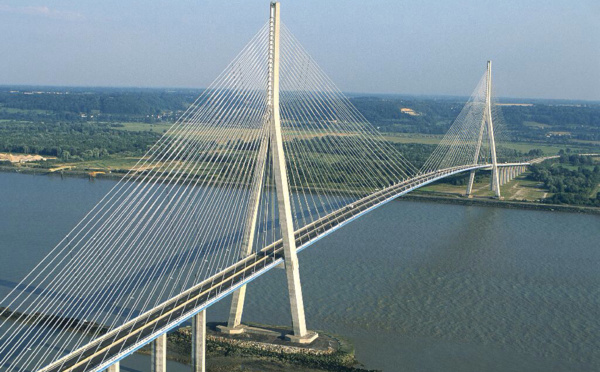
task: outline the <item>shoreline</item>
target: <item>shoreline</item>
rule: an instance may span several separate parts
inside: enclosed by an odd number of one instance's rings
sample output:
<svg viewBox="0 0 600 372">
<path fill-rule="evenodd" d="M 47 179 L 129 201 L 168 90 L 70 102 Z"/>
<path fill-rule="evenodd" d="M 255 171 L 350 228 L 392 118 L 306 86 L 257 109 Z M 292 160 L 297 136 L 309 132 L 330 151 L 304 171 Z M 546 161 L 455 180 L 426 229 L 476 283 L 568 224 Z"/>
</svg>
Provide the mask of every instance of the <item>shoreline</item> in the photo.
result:
<svg viewBox="0 0 600 372">
<path fill-rule="evenodd" d="M 478 206 L 497 207 L 509 209 L 536 210 L 544 211 L 563 212 L 589 214 L 600 215 L 600 208 L 583 206 L 579 206 L 567 204 L 550 204 L 535 202 L 512 200 L 499 200 L 486 197 L 478 197 L 468 198 L 456 195 L 430 195 L 416 191 L 418 192 L 405 195 L 396 199 L 398 201 L 412 201 L 433 203 L 450 204 L 469 206 Z"/>
<path fill-rule="evenodd" d="M 488 197 L 478 197 L 468 198 L 454 194 L 446 194 L 431 192 L 424 192 L 418 190 L 394 199 L 397 201 L 411 201 L 435 203 L 450 204 L 469 206 L 478 206 L 497 207 L 511 209 L 536 210 L 558 212 L 578 213 L 600 215 L 600 208 L 594 207 L 565 204 L 549 204 L 536 202 L 513 200 L 499 200 Z M 95 176 L 90 175 L 89 171 L 79 171 L 67 170 L 59 172 L 50 172 L 46 169 L 32 168 L 10 167 L 0 165 L 0 172 L 28 174 L 33 175 L 85 178 L 92 180 L 98 179 L 119 180 L 127 173 L 118 172 L 99 174 Z"/>
</svg>

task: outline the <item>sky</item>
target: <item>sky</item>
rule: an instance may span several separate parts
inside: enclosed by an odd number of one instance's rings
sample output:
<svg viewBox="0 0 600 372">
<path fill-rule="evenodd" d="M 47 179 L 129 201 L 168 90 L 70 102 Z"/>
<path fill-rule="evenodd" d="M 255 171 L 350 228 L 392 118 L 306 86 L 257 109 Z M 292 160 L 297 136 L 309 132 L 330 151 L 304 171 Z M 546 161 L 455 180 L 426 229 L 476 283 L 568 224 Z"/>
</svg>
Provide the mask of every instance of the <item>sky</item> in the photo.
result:
<svg viewBox="0 0 600 372">
<path fill-rule="evenodd" d="M 503 97 L 600 100 L 600 0 L 505 0 L 499 1 L 477 0 L 361 0 L 281 0 L 281 19 L 340 89 L 347 92 L 469 96 L 485 69 L 487 59 L 493 60 L 495 93 Z M 70 0 L 1 0 L 0 9 L 0 85 L 121 86 L 206 88 L 268 19 L 269 2 L 262 0 L 170 0 L 112 0 L 92 1 Z"/>
</svg>

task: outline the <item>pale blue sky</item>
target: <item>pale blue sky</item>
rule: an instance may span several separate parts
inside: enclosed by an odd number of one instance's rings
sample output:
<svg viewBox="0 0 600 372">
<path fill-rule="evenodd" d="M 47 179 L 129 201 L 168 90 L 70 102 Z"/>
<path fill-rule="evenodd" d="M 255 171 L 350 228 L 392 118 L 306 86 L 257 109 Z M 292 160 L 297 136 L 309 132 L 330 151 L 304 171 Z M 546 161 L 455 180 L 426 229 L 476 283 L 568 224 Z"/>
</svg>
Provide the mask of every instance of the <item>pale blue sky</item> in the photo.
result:
<svg viewBox="0 0 600 372">
<path fill-rule="evenodd" d="M 600 0 L 507 0 L 497 1 L 475 0 L 372 1 L 328 0 L 282 0 L 282 19 L 322 67 L 342 90 L 350 92 L 469 95 L 485 68 L 486 59 L 493 59 L 496 91 L 500 96 L 600 100 Z M 3 0 L 0 4 L 0 84 L 69 85 L 164 87 L 206 87 L 268 18 L 268 1 L 258 0 L 204 1 L 109 0 L 95 1 L 69 0 Z"/>
</svg>

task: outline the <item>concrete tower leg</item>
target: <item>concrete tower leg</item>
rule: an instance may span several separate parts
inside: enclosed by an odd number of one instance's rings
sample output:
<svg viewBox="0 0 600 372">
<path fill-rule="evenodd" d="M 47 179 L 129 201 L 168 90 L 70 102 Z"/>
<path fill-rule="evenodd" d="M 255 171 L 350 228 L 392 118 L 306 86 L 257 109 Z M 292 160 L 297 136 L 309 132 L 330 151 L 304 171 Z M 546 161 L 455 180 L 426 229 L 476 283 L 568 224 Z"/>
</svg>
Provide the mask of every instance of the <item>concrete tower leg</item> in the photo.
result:
<svg viewBox="0 0 600 372">
<path fill-rule="evenodd" d="M 495 140 L 494 136 L 493 119 L 491 109 L 491 101 L 492 79 L 492 62 L 488 60 L 487 69 L 487 81 L 486 100 L 488 132 L 491 153 L 492 163 L 492 176 L 491 185 L 494 192 L 497 198 L 501 198 L 499 174 L 498 170 L 497 161 Z"/>
<path fill-rule="evenodd" d="M 468 198 L 472 198 L 472 190 L 475 177 L 475 170 L 471 170 L 470 172 L 468 184 L 467 183 L 466 195 Z"/>
<path fill-rule="evenodd" d="M 151 343 L 151 372 L 166 372 L 166 357 L 167 341 L 167 337 L 166 333 L 159 336 L 153 341 Z"/>
<path fill-rule="evenodd" d="M 270 91 L 271 125 L 270 129 L 274 176 L 278 202 L 279 219 L 283 244 L 285 266 L 293 326 L 293 335 L 287 335 L 292 342 L 305 343 L 310 343 L 318 337 L 317 333 L 307 331 L 305 319 L 304 309 L 294 231 L 284 149 L 280 117 L 279 82 L 280 58 L 280 3 L 271 3 L 270 32 L 270 52 L 269 58 Z"/>
<path fill-rule="evenodd" d="M 192 372 L 205 372 L 206 350 L 206 310 L 203 310 L 192 318 Z"/>
<path fill-rule="evenodd" d="M 253 249 L 254 238 L 257 226 L 261 195 L 263 191 L 264 175 L 266 166 L 267 154 L 269 147 L 269 138 L 265 138 L 262 142 L 257 159 L 256 170 L 254 177 L 254 184 L 250 204 L 249 213 L 246 220 L 244 234 L 242 242 L 241 257 L 242 259 L 250 255 Z M 243 333 L 245 329 L 241 324 L 242 316 L 246 293 L 246 285 L 243 285 L 233 293 L 228 322 L 226 326 L 217 326 L 218 330 L 227 334 L 239 334 Z"/>
<path fill-rule="evenodd" d="M 481 145 L 483 137 L 485 125 L 485 115 L 484 115 L 481 122 L 477 145 L 474 156 L 473 160 L 473 164 L 478 164 L 479 156 L 481 148 Z M 475 170 L 470 170 L 469 181 L 467 185 L 466 196 L 472 199 L 472 190 L 475 177 Z"/>
</svg>

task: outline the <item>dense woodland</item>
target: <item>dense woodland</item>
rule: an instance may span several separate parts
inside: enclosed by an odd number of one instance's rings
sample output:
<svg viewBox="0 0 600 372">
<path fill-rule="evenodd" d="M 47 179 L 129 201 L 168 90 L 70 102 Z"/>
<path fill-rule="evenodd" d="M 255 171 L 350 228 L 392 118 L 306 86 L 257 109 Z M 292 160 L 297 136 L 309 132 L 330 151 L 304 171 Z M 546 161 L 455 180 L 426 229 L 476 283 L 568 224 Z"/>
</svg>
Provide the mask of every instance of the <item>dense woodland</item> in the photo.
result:
<svg viewBox="0 0 600 372">
<path fill-rule="evenodd" d="M 162 131 L 153 131 L 153 126 L 162 124 L 161 129 L 174 122 L 199 95 L 203 90 L 180 89 L 176 90 L 152 89 L 72 88 L 0 87 L 0 152 L 35 154 L 58 157 L 61 161 L 72 161 L 103 158 L 115 155 L 140 156 L 160 137 Z M 504 139 L 516 142 L 548 144 L 549 143 L 586 145 L 586 141 L 600 141 L 600 103 L 518 100 L 530 106 L 501 106 L 502 117 L 496 125 L 502 126 Z M 464 105 L 466 97 L 355 96 L 349 99 L 369 121 L 383 133 L 416 133 L 426 135 L 439 135 L 445 133 Z M 541 182 L 555 195 L 547 201 L 557 203 L 599 205 L 598 197 L 589 195 L 600 181 L 597 168 L 570 169 L 542 164 L 534 167 L 531 177 Z M 420 167 L 436 146 L 417 143 L 394 143 L 395 147 L 415 166 Z M 544 156 L 541 150 L 534 149 L 526 153 L 504 147 L 499 143 L 497 156 L 504 161 L 516 161 L 524 157 Z M 564 156 L 560 161 L 578 167 L 579 158 Z M 448 183 L 461 184 L 466 181 L 463 175 L 446 179 Z M 588 142 L 589 152 L 598 152 L 596 143 Z M 134 130 L 124 130 L 129 123 L 137 123 Z"/>
<path fill-rule="evenodd" d="M 583 157 L 575 155 L 563 154 L 558 162 L 547 162 L 530 166 L 531 173 L 529 177 L 534 180 L 543 183 L 545 188 L 551 193 L 554 194 L 550 197 L 543 200 L 546 202 L 556 204 L 566 204 L 583 205 L 600 206 L 600 193 L 597 188 L 600 183 L 600 165 L 595 164 L 591 157 Z M 576 169 L 570 169 L 562 165 L 576 166 Z"/>
<path fill-rule="evenodd" d="M 116 122 L 120 121 L 153 123 L 174 121 L 198 96 L 203 90 L 180 89 L 176 90 L 153 89 L 81 88 L 64 88 L 0 87 L 0 120 L 17 120 L 55 122 L 61 121 L 70 122 Z M 502 116 L 498 118 L 511 140 L 530 140 L 541 139 L 552 142 L 562 142 L 569 138 L 585 140 L 600 140 L 600 102 L 573 102 L 546 100 L 513 100 L 505 99 L 499 101 L 528 103 L 532 106 L 501 106 Z M 436 134 L 444 134 L 457 116 L 466 101 L 465 97 L 362 96 L 361 96 L 354 96 L 349 99 L 370 122 L 384 132 L 394 132 Z M 414 110 L 412 114 L 401 112 L 402 108 Z"/>
<path fill-rule="evenodd" d="M 505 100 L 509 102 L 522 102 L 531 103 L 531 106 L 501 106 L 501 114 L 496 118 L 501 129 L 511 141 L 546 142 L 563 143 L 570 139 L 589 140 L 600 141 L 600 103 L 549 101 Z M 370 122 L 379 127 L 381 131 L 394 132 L 436 134 L 445 134 L 449 127 L 460 112 L 466 100 L 460 97 L 430 98 L 411 97 L 403 98 L 371 97 L 356 97 L 351 99 L 353 103 Z M 415 111 L 415 115 L 403 113 L 400 108 L 409 108 Z"/>
<path fill-rule="evenodd" d="M 110 154 L 123 154 L 140 155 L 144 153 L 148 147 L 157 140 L 158 134 L 146 131 L 136 132 L 126 132 L 118 130 L 111 124 L 91 122 L 86 123 L 78 122 L 61 122 L 48 123 L 42 122 L 0 121 L 0 152 L 6 152 L 30 154 L 37 154 L 45 156 L 55 156 L 68 161 L 83 159 L 95 159 L 104 157 Z"/>
</svg>

